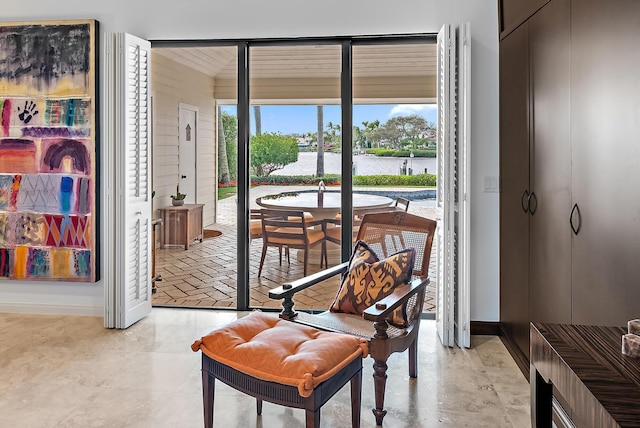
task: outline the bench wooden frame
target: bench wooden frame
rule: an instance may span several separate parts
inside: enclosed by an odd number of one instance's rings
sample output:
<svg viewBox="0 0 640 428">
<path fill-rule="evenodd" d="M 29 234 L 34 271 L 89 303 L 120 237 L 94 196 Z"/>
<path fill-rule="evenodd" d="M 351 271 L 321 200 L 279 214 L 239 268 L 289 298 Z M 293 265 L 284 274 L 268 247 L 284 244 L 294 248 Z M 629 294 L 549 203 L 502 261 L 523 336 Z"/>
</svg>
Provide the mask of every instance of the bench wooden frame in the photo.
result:
<svg viewBox="0 0 640 428">
<path fill-rule="evenodd" d="M 320 408 L 350 380 L 351 392 L 352 428 L 360 427 L 361 388 L 362 382 L 362 357 L 359 356 L 332 377 L 318 385 L 309 397 L 301 397 L 297 387 L 259 379 L 239 371 L 212 358 L 202 352 L 202 383 L 203 389 L 204 423 L 205 428 L 213 428 L 213 419 L 215 384 L 215 380 L 218 379 L 233 388 L 256 398 L 257 402 L 257 414 L 262 415 L 262 400 L 289 407 L 304 409 L 306 414 L 306 428 L 318 428 L 320 424 Z"/>
</svg>

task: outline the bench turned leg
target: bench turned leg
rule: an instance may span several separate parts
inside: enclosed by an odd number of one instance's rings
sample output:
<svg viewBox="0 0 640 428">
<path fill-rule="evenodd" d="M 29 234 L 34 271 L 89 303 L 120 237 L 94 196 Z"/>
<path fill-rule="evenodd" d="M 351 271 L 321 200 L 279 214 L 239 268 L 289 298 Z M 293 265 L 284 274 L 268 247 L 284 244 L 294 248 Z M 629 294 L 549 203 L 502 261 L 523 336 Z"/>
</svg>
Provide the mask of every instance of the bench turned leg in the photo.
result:
<svg viewBox="0 0 640 428">
<path fill-rule="evenodd" d="M 388 367 L 385 361 L 379 360 L 374 360 L 373 368 L 374 370 L 373 376 L 374 380 L 375 402 L 376 407 L 372 410 L 376 420 L 376 425 L 382 425 L 383 419 L 387 412 L 384 409 L 384 400 L 387 376 L 386 373 Z"/>
<path fill-rule="evenodd" d="M 362 373 L 360 369 L 351 379 L 350 383 L 351 393 L 351 401 L 352 423 L 352 428 L 360 428 L 361 400 Z"/>
<path fill-rule="evenodd" d="M 203 371 L 202 374 L 203 396 L 204 418 L 204 428 L 212 428 L 213 426 L 214 395 L 215 391 L 215 377 L 211 376 L 207 372 Z"/>
<path fill-rule="evenodd" d="M 263 400 L 259 399 L 256 398 L 256 403 L 257 415 L 261 415 L 262 413 L 262 408 Z"/>
<path fill-rule="evenodd" d="M 306 418 L 306 428 L 319 428 L 320 426 L 320 409 L 314 410 L 307 409 L 305 410 Z"/>
</svg>

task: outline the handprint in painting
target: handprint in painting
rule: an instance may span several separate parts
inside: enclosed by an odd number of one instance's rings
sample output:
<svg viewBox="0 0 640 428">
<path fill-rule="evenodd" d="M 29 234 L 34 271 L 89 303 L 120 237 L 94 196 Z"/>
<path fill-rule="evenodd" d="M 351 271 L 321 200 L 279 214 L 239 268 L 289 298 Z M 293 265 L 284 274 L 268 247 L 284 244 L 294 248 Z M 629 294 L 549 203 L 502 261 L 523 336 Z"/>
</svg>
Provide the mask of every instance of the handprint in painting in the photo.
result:
<svg viewBox="0 0 640 428">
<path fill-rule="evenodd" d="M 25 125 L 29 123 L 33 117 L 39 113 L 36 104 L 32 101 L 25 101 L 24 107 L 21 112 L 18 106 L 19 115 L 18 116 L 20 121 L 22 121 Z"/>
</svg>

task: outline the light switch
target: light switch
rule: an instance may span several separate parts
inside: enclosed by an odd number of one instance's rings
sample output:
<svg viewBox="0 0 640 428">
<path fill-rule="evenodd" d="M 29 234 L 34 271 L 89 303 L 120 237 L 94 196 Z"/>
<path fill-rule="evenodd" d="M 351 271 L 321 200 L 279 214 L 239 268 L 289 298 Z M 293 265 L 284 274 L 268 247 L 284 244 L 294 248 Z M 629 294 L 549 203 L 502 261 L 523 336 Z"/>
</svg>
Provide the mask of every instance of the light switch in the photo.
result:
<svg viewBox="0 0 640 428">
<path fill-rule="evenodd" d="M 498 181 L 498 177 L 492 176 L 485 176 L 484 179 L 484 192 L 487 193 L 497 193 L 499 190 Z"/>
</svg>

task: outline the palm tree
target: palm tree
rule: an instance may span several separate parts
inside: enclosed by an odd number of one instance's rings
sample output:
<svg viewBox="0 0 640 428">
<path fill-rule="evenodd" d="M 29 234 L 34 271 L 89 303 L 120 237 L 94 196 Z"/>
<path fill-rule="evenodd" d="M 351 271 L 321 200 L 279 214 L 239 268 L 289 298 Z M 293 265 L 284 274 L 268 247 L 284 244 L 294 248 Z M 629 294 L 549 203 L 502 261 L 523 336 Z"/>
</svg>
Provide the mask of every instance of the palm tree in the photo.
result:
<svg viewBox="0 0 640 428">
<path fill-rule="evenodd" d="M 222 115 L 222 107 L 219 105 L 217 115 L 218 139 L 218 154 L 219 176 L 218 178 L 220 183 L 225 184 L 229 183 L 230 180 L 229 167 L 226 148 L 226 140 L 224 134 L 224 129 Z"/>
<path fill-rule="evenodd" d="M 317 167 L 316 176 L 320 177 L 324 176 L 324 137 L 323 114 L 323 106 L 318 104 L 317 109 Z"/>
<path fill-rule="evenodd" d="M 254 105 L 253 107 L 254 111 L 255 129 L 256 127 L 255 135 L 260 135 L 262 134 L 261 129 L 261 113 L 260 106 L 258 105 Z"/>
<path fill-rule="evenodd" d="M 376 120 L 371 122 L 363 121 L 362 124 L 364 127 L 363 134 L 368 147 L 372 147 L 372 143 L 377 140 L 376 132 L 380 125 L 380 120 Z M 379 148 L 379 143 L 378 146 Z"/>
<path fill-rule="evenodd" d="M 341 126 L 338 124 L 333 124 L 330 120 L 327 125 L 327 132 L 326 136 L 329 141 L 329 143 L 338 148 L 341 147 Z"/>
</svg>

